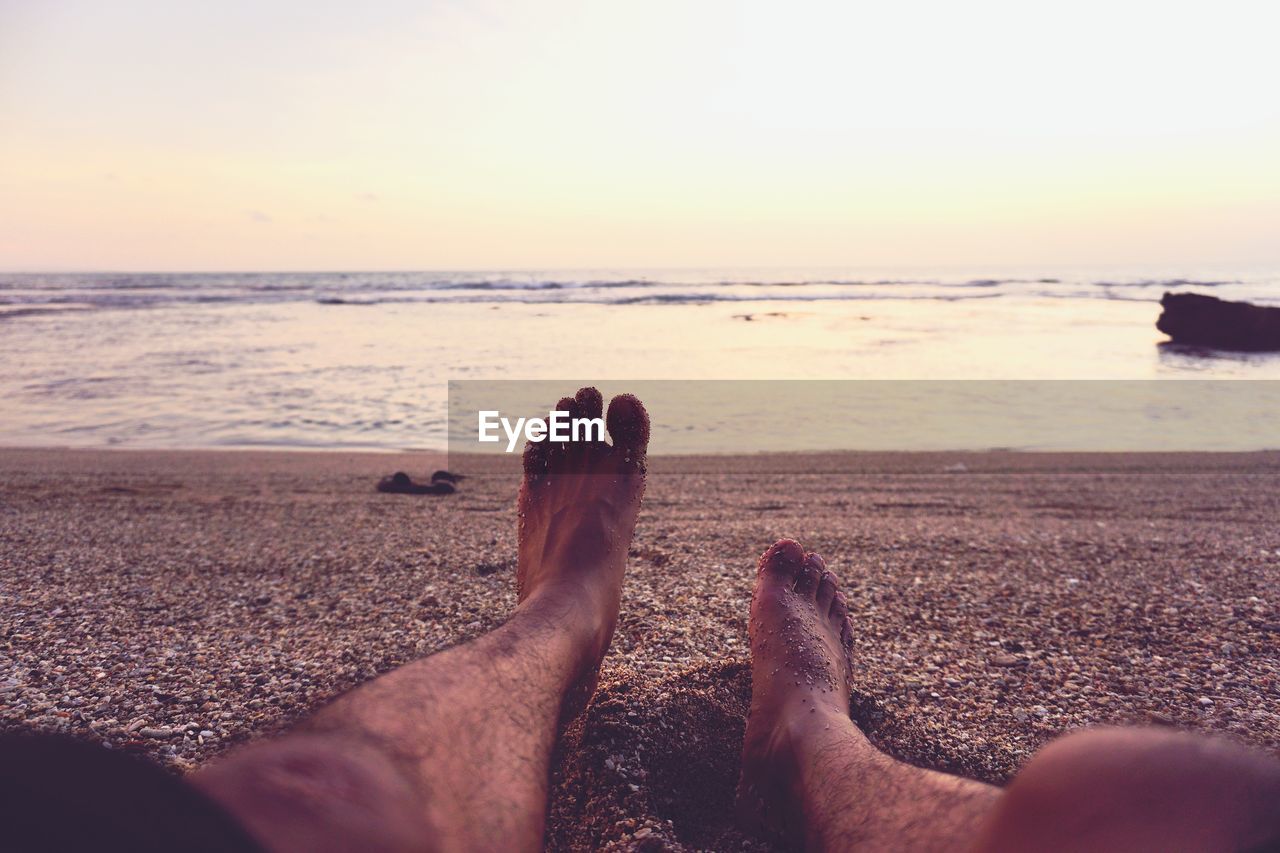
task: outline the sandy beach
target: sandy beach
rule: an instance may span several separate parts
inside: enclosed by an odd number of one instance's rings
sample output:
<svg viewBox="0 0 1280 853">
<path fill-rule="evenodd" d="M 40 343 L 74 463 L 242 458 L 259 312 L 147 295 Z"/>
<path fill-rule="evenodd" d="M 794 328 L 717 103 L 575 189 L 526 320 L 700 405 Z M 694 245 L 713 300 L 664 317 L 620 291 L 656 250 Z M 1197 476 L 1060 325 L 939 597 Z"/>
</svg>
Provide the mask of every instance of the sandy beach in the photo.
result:
<svg viewBox="0 0 1280 853">
<path fill-rule="evenodd" d="M 629 565 L 619 627 L 592 704 L 566 734 L 556 764 L 547 846 L 553 850 L 610 847 L 739 849 L 760 844 L 733 829 L 731 805 L 750 684 L 745 623 L 757 556 L 778 536 L 791 536 L 825 555 L 849 594 L 855 625 L 855 717 L 880 748 L 912 762 L 1003 783 L 1038 746 L 1067 729 L 1102 723 L 1177 725 L 1280 749 L 1280 528 L 1280 454 L 838 454 L 654 459 Z M 0 727 L 66 732 L 188 772 L 246 741 L 276 732 L 335 695 L 401 663 L 464 641 L 500 624 L 514 606 L 516 466 L 511 458 L 452 458 L 448 467 L 469 477 L 448 497 L 378 494 L 374 482 L 396 469 L 423 476 L 446 462 L 433 454 L 0 449 Z"/>
</svg>

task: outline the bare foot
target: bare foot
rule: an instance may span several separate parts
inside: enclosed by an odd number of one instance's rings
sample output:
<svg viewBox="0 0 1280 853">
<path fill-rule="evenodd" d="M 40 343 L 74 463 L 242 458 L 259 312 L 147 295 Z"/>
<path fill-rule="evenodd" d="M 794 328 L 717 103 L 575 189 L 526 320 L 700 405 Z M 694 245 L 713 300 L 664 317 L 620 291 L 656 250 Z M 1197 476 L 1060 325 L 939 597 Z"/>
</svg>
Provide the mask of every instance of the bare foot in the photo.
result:
<svg viewBox="0 0 1280 853">
<path fill-rule="evenodd" d="M 566 705 L 565 714 L 576 713 L 594 687 L 596 671 L 609 645 L 617 618 L 625 563 L 645 485 L 645 456 L 649 435 L 649 419 L 641 402 L 632 395 L 619 395 L 610 402 L 606 419 L 611 445 L 601 441 L 556 444 L 549 441 L 527 443 L 524 455 L 524 475 L 518 499 L 519 531 L 517 584 L 520 609 L 545 613 L 567 629 L 581 632 L 583 649 L 582 684 Z M 574 398 L 563 398 L 556 407 L 575 418 L 601 418 L 603 400 L 596 388 L 582 388 Z"/>
<path fill-rule="evenodd" d="M 799 835 L 803 817 L 794 784 L 798 774 L 798 747 L 818 729 L 849 728 L 849 684 L 852 629 L 844 596 L 838 590 L 835 575 L 826 569 L 823 559 L 815 553 L 808 553 L 794 540 L 780 540 L 768 549 L 760 560 L 749 625 L 752 659 L 752 703 L 745 736 L 741 777 L 737 794 L 739 817 L 745 825 L 777 835 Z"/>
</svg>

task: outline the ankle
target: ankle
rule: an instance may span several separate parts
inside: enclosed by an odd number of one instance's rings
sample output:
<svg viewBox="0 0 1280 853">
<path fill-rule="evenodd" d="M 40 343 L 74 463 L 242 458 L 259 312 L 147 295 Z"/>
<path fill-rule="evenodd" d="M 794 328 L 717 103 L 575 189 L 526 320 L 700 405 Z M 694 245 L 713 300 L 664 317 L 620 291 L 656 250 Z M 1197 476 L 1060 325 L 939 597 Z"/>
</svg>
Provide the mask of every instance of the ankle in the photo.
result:
<svg viewBox="0 0 1280 853">
<path fill-rule="evenodd" d="M 543 584 L 518 605 L 513 619 L 530 620 L 569 639 L 574 648 L 581 652 L 582 668 L 593 669 L 598 666 L 610 642 L 616 620 L 617 602 L 596 602 L 591 591 L 571 581 Z"/>
<path fill-rule="evenodd" d="M 824 741 L 833 733 L 837 736 L 843 736 L 847 730 L 858 731 L 847 714 L 824 703 L 801 697 L 790 701 L 779 715 L 775 731 L 776 738 L 786 742 L 788 748 L 802 750 L 815 741 Z"/>
<path fill-rule="evenodd" d="M 850 718 L 837 710 L 803 703 L 798 698 L 772 716 L 772 726 L 766 731 L 758 731 L 755 750 L 766 756 L 779 773 L 779 778 L 789 780 L 786 792 L 787 796 L 800 796 L 801 791 L 797 788 L 814 756 L 825 752 L 853 737 L 863 739 L 862 735 Z M 761 714 L 763 719 L 771 715 Z"/>
</svg>

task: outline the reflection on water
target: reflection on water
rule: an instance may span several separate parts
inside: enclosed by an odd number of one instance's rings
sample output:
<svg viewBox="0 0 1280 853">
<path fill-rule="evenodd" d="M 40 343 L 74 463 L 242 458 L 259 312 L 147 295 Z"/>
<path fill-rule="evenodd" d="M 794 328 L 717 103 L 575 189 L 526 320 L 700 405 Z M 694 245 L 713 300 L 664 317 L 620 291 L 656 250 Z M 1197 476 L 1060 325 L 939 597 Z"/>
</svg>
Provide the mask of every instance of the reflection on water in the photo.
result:
<svg viewBox="0 0 1280 853">
<path fill-rule="evenodd" d="M 1206 373 L 1213 375 L 1221 371 L 1224 365 L 1234 365 L 1239 369 L 1234 375 L 1247 375 L 1251 371 L 1259 375 L 1274 372 L 1280 365 L 1280 352 L 1254 352 L 1221 350 L 1195 345 L 1176 343 L 1168 340 L 1157 342 L 1157 352 L 1162 366 L 1172 371 Z"/>
</svg>

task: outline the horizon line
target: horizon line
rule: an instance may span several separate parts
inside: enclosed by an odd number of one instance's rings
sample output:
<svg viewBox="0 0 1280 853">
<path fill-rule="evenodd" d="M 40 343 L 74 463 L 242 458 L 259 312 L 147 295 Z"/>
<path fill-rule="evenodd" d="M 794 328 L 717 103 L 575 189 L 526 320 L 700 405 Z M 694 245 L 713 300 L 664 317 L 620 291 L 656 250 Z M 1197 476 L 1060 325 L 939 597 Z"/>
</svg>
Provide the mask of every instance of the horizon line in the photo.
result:
<svg viewBox="0 0 1280 853">
<path fill-rule="evenodd" d="M 87 275 L 208 275 L 287 274 L 328 275 L 429 273 L 534 272 L 594 272 L 612 270 L 668 272 L 675 271 L 748 270 L 847 270 L 868 269 L 951 270 L 964 269 L 987 270 L 1003 268 L 1025 270 L 1032 268 L 1132 268 L 1171 267 L 1201 269 L 1208 267 L 1280 267 L 1280 261 L 1204 260 L 1192 263 L 1151 261 L 1121 263 L 1092 261 L 1018 263 L 1012 262 L 968 263 L 814 264 L 745 264 L 642 265 L 538 266 L 465 266 L 362 268 L 292 268 L 287 267 L 151 269 L 91 267 L 75 268 L 0 268 L 0 275 L 55 275 L 64 274 Z"/>
</svg>

